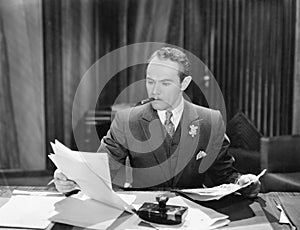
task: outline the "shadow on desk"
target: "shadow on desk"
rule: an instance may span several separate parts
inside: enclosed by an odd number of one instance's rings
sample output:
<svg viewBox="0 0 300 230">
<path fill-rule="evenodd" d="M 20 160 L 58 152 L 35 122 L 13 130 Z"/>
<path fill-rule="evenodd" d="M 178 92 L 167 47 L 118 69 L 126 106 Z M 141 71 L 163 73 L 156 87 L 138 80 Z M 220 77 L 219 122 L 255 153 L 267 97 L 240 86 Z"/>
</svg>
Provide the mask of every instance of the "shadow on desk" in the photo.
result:
<svg viewBox="0 0 300 230">
<path fill-rule="evenodd" d="M 228 215 L 231 222 L 223 229 L 238 229 L 249 230 L 247 229 L 264 230 L 269 230 L 273 229 L 278 230 L 286 230 L 290 229 L 290 225 L 278 224 L 280 213 L 276 206 L 275 201 L 283 205 L 288 209 L 290 206 L 290 214 L 295 214 L 297 220 L 299 219 L 300 193 L 285 193 L 275 192 L 273 193 L 261 193 L 256 199 L 248 199 L 241 196 L 229 195 L 217 201 L 195 202 L 202 206 L 213 209 L 221 213 Z M 53 187 L 28 187 L 20 186 L 22 187 L 12 186 L 0 186 L 0 208 L 1 206 L 1 199 L 7 202 L 9 197 L 11 196 L 11 191 L 16 188 L 21 190 L 30 191 L 34 190 L 43 191 L 54 189 Z M 108 228 L 111 229 L 121 229 L 123 223 L 133 216 L 125 212 Z M 80 230 L 84 228 L 76 227 L 70 225 L 57 223 L 53 223 L 47 228 L 53 230 L 59 229 L 74 230 Z M 136 204 L 147 201 L 150 201 L 159 194 L 162 192 L 157 192 L 157 194 L 142 192 L 143 196 L 137 196 Z M 299 221 L 294 221 L 299 230 L 300 225 Z M 83 202 L 81 210 L 79 211 L 85 211 Z M 78 210 L 77 208 L 72 211 Z M 58 206 L 57 208 L 62 208 Z"/>
<path fill-rule="evenodd" d="M 230 221 L 236 221 L 251 218 L 255 216 L 255 215 L 250 206 L 255 201 L 241 196 L 233 195 L 229 195 L 218 200 L 201 202 L 199 201 L 195 201 L 187 196 L 181 195 L 184 197 L 188 199 L 197 203 L 202 206 L 213 209 L 221 213 L 229 216 Z"/>
</svg>

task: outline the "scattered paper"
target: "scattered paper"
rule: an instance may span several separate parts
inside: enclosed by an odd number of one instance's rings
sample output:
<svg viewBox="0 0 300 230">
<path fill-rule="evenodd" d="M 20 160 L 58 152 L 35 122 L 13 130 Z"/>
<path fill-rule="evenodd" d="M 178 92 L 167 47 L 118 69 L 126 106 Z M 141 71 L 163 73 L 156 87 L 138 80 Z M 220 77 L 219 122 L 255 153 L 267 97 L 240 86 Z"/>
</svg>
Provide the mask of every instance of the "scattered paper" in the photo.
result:
<svg viewBox="0 0 300 230">
<path fill-rule="evenodd" d="M 81 192 L 77 194 L 63 200 L 55 204 L 55 210 L 50 217 L 50 221 L 57 222 L 85 228 L 98 229 L 107 229 L 115 221 L 116 221 L 123 212 L 122 210 L 114 208 L 96 200 L 92 199 Z M 135 199 L 136 195 L 124 195 L 122 194 L 119 196 L 129 204 L 132 204 Z"/>
<path fill-rule="evenodd" d="M 291 230 L 292 229 L 299 229 L 300 227 L 300 209 L 299 211 L 300 203 L 300 199 L 295 196 L 292 195 L 292 194 L 288 194 L 284 196 L 280 196 L 279 198 L 281 202 L 280 203 L 290 223 Z"/>
<path fill-rule="evenodd" d="M 276 206 L 280 211 L 280 214 L 279 223 L 284 224 L 288 224 L 292 225 L 292 224 L 286 214 L 282 206 L 282 205 L 277 203 Z"/>
<path fill-rule="evenodd" d="M 279 223 L 290 224 L 290 222 L 285 213 L 283 210 L 281 210 L 280 215 Z"/>
<path fill-rule="evenodd" d="M 56 197 L 52 196 L 48 196 L 20 195 L 13 195 L 7 203 L 3 205 L 0 209 L 0 226 L 4 227 L 25 228 L 44 229 L 51 223 L 48 219 L 49 214 L 53 213 L 55 203 L 65 199 L 65 197 L 57 196 Z"/>
</svg>

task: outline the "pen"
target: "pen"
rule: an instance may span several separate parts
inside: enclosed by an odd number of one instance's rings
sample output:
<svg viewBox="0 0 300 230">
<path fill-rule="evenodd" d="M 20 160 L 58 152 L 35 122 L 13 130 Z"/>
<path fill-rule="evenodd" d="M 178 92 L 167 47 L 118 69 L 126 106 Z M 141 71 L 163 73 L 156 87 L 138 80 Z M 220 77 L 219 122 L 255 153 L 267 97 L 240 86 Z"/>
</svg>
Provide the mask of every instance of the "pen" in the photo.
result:
<svg viewBox="0 0 300 230">
<path fill-rule="evenodd" d="M 257 175 L 257 179 L 261 178 L 260 177 L 264 175 L 267 170 L 268 169 L 265 169 L 261 171 L 262 172 Z"/>
<path fill-rule="evenodd" d="M 266 173 L 267 169 L 262 170 L 256 177 L 258 181 L 260 178 L 261 177 Z M 248 185 L 253 183 L 255 181 L 250 181 Z"/>
<path fill-rule="evenodd" d="M 52 179 L 52 180 L 48 182 L 47 186 L 48 186 L 54 183 L 55 182 L 55 178 Z"/>
<path fill-rule="evenodd" d="M 256 177 L 257 180 L 261 179 L 259 178 L 261 177 L 266 173 L 267 169 L 265 169 L 261 171 Z M 242 184 L 242 188 L 245 187 L 246 187 L 255 182 L 255 180 L 250 180 L 252 181 L 249 181 L 243 185 Z M 240 183 L 239 182 L 239 178 L 240 179 L 239 177 L 235 183 L 236 184 Z"/>
</svg>

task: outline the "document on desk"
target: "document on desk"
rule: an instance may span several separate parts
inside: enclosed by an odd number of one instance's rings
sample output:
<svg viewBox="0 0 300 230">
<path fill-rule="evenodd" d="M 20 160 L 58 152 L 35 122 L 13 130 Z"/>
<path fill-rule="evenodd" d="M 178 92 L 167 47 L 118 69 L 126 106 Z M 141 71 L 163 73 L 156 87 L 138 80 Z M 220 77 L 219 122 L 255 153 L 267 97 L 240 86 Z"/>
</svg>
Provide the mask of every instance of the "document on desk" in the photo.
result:
<svg viewBox="0 0 300 230">
<path fill-rule="evenodd" d="M 114 208 L 91 198 L 87 196 L 81 192 L 77 194 L 62 200 L 55 204 L 55 210 L 49 219 L 54 222 L 62 223 L 80 227 L 84 228 L 95 229 L 106 229 L 110 227 L 113 223 L 123 212 L 122 210 Z M 127 202 L 131 204 L 135 199 L 135 195 L 127 195 L 119 194 Z"/>
<path fill-rule="evenodd" d="M 75 181 L 78 185 L 83 193 L 91 198 L 120 210 L 126 210 L 131 212 L 132 208 L 130 204 L 126 203 L 118 194 L 114 192 L 112 188 L 110 175 L 109 168 L 108 157 L 106 153 L 96 153 L 73 151 L 68 148 L 56 140 L 55 144 L 51 143 L 53 150 L 55 154 L 48 155 L 49 157 L 57 167 L 59 169 L 71 180 Z"/>
<path fill-rule="evenodd" d="M 215 210 L 201 206 L 184 198 L 180 197 L 174 197 L 174 198 L 169 199 L 168 204 L 172 205 L 187 206 L 189 207 L 187 217 L 186 215 L 185 221 L 181 224 L 182 226 L 178 229 L 199 229 L 197 230 L 206 229 L 213 229 L 221 227 L 227 225 L 230 221 L 228 218 L 228 216 L 217 212 Z M 163 226 L 160 225 L 156 226 L 159 229 L 174 229 L 167 226 Z"/>
<path fill-rule="evenodd" d="M 194 200 L 201 201 L 219 200 L 223 197 L 233 193 L 237 192 L 241 189 L 246 187 L 250 185 L 252 183 L 251 181 L 248 183 L 243 185 L 235 184 L 229 183 L 231 184 L 224 184 L 217 186 L 209 188 L 190 189 L 186 189 L 175 191 Z M 265 174 L 266 170 L 264 169 L 258 176 L 257 174 L 257 179 L 258 179 Z"/>
<path fill-rule="evenodd" d="M 187 229 L 185 230 L 193 229 L 202 230 L 213 229 L 221 227 L 227 225 L 230 221 L 228 218 L 228 216 L 217 212 L 215 210 L 201 206 L 189 200 L 179 196 L 168 199 L 168 204 L 171 205 L 183 206 L 188 207 L 187 215 L 185 218 L 184 222 L 178 225 L 164 225 L 147 222 L 134 216 L 130 219 L 126 220 L 122 225 L 118 226 L 115 230 L 128 229 L 160 229 L 164 230 L 179 229 Z M 137 209 L 143 204 L 136 204 L 135 207 Z"/>
<path fill-rule="evenodd" d="M 31 195 L 13 195 L 8 202 L 3 205 L 0 209 L 0 226 L 3 227 L 31 228 L 38 229 L 44 229 L 51 223 L 48 219 L 49 215 L 53 212 L 55 203 L 59 202 L 65 198 L 64 196 L 47 196 L 37 195 L 39 196 Z"/>
</svg>

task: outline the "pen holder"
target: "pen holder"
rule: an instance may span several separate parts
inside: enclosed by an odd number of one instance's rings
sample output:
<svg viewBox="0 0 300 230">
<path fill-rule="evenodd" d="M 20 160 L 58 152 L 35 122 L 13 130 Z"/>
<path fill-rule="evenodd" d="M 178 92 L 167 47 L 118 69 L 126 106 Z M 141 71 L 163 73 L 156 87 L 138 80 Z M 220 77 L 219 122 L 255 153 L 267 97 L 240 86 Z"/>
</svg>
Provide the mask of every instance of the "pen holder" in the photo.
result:
<svg viewBox="0 0 300 230">
<path fill-rule="evenodd" d="M 168 197 L 166 196 L 159 196 L 155 198 L 158 202 L 158 204 L 154 203 L 150 203 L 146 202 L 141 206 L 137 212 L 140 218 L 150 222 L 156 223 L 160 224 L 173 225 L 179 224 L 183 222 L 185 217 L 187 214 L 187 210 L 188 208 L 183 206 L 167 205 Z"/>
</svg>

